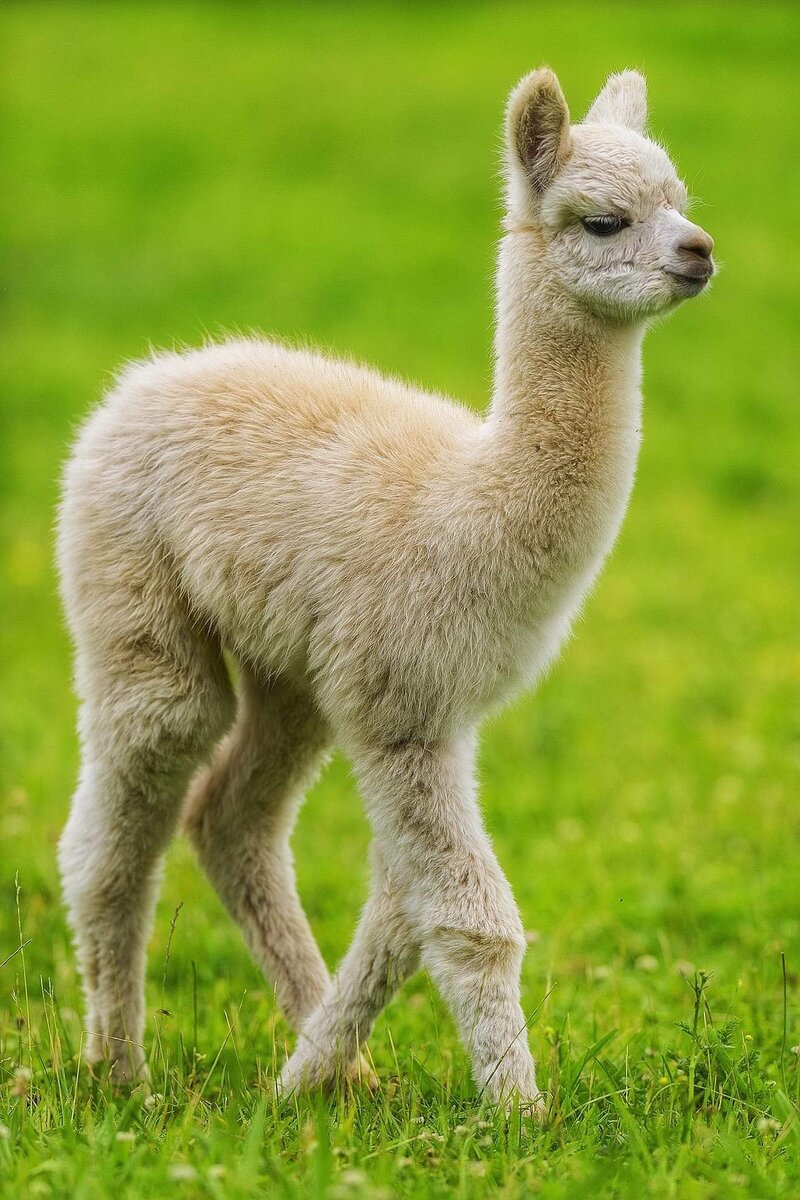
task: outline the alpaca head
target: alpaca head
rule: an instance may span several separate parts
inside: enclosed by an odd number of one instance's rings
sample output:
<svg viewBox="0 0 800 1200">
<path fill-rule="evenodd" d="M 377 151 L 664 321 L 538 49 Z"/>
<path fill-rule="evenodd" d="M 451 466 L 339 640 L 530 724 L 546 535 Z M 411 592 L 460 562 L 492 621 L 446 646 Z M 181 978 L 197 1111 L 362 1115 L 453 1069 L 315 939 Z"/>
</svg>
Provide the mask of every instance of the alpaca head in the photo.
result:
<svg viewBox="0 0 800 1200">
<path fill-rule="evenodd" d="M 713 273 L 712 238 L 682 214 L 687 202 L 687 192 L 666 152 L 646 135 L 646 84 L 640 73 L 630 71 L 610 77 L 581 124 L 571 125 L 568 109 L 556 76 L 545 67 L 526 76 L 510 96 L 506 122 L 509 228 L 536 239 L 537 251 L 550 281 L 584 307 L 614 321 L 637 322 L 668 311 L 681 301 L 702 291 Z"/>
</svg>

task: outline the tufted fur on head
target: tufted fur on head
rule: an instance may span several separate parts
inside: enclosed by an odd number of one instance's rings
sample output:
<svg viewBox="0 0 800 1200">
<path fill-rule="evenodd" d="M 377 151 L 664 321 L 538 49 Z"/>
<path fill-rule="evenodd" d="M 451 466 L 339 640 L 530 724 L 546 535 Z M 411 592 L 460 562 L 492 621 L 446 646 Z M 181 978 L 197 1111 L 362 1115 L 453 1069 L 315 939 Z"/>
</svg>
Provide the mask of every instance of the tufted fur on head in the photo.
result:
<svg viewBox="0 0 800 1200">
<path fill-rule="evenodd" d="M 558 79 L 545 67 L 526 77 L 511 94 L 505 123 L 508 205 L 498 264 L 495 374 L 489 411 L 483 418 L 446 398 L 347 362 L 253 338 L 160 355 L 126 369 L 79 436 L 65 475 L 58 536 L 62 592 L 76 647 L 76 680 L 81 699 L 82 770 L 59 855 L 86 990 L 90 1061 L 106 1060 L 118 1084 L 144 1073 L 144 962 L 161 858 L 183 810 L 184 829 L 300 1035 L 280 1080 L 282 1090 L 329 1082 L 338 1070 L 362 1073 L 358 1049 L 394 988 L 422 962 L 442 991 L 472 1056 L 474 1079 L 491 1100 L 541 1107 L 519 994 L 524 927 L 481 820 L 475 781 L 476 730 L 487 713 L 539 679 L 553 661 L 619 530 L 633 482 L 641 428 L 640 347 L 646 320 L 700 290 L 711 271 L 710 238 L 681 215 L 686 194 L 665 151 L 644 136 L 644 82 L 633 72 L 611 78 L 582 124 L 572 125 Z M 352 758 L 374 834 L 373 887 L 351 949 L 331 981 L 298 898 L 288 840 L 300 799 L 334 743 Z M 224 653 L 239 663 L 240 682 L 235 700 Z"/>
<path fill-rule="evenodd" d="M 556 77 L 545 67 L 526 76 L 511 94 L 506 116 L 506 158 L 509 210 L 508 229 L 527 230 L 536 238 L 537 253 L 552 285 L 589 312 L 630 322 L 660 315 L 705 286 L 712 271 L 710 237 L 683 215 L 688 201 L 686 189 L 664 149 L 646 136 L 646 84 L 640 73 L 631 70 L 610 77 L 581 124 L 571 125 L 568 109 Z M 598 219 L 606 221 L 605 231 L 591 225 Z M 612 219 L 620 223 L 620 229 L 608 232 Z"/>
</svg>

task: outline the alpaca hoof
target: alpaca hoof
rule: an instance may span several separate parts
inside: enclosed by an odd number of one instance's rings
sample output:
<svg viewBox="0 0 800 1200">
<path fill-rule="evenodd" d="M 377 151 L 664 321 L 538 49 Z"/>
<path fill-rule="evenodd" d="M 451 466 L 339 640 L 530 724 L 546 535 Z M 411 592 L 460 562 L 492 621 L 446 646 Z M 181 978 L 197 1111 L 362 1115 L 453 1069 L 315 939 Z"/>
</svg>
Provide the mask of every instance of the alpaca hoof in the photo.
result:
<svg viewBox="0 0 800 1200">
<path fill-rule="evenodd" d="M 117 1060 L 111 1065 L 110 1078 L 113 1086 L 119 1088 L 130 1088 L 148 1083 L 148 1074 L 146 1066 L 132 1064 L 126 1060 Z"/>
<path fill-rule="evenodd" d="M 548 1117 L 548 1097 L 546 1092 L 540 1092 L 531 1099 L 521 1097 L 510 1106 L 512 1110 L 517 1107 L 522 1117 L 538 1125 L 546 1125 Z"/>
<path fill-rule="evenodd" d="M 500 1112 L 504 1113 L 506 1117 L 511 1117 L 517 1112 L 523 1120 L 539 1125 L 546 1125 L 548 1118 L 548 1098 L 546 1093 L 538 1093 L 532 1096 L 512 1091 L 495 1102 Z"/>
<path fill-rule="evenodd" d="M 308 1091 L 323 1087 L 328 1082 L 329 1074 L 318 1061 L 299 1058 L 297 1052 L 288 1059 L 276 1081 L 276 1092 L 278 1099 L 285 1099 L 300 1091 Z"/>
<path fill-rule="evenodd" d="M 379 1084 L 378 1077 L 363 1054 L 344 1067 L 321 1058 L 306 1059 L 294 1053 L 286 1063 L 276 1083 L 276 1091 L 279 1099 L 285 1098 L 298 1091 L 333 1090 L 340 1079 L 347 1086 L 365 1088 L 372 1092 L 377 1091 Z"/>
<path fill-rule="evenodd" d="M 106 1055 L 86 1059 L 90 1076 L 99 1082 L 107 1083 L 116 1091 L 125 1091 L 141 1087 L 145 1093 L 149 1090 L 149 1073 L 144 1054 L 134 1046 L 114 1059 Z"/>
<path fill-rule="evenodd" d="M 379 1078 L 364 1054 L 360 1054 L 343 1072 L 344 1079 L 352 1085 L 364 1088 L 373 1093 L 379 1091 Z"/>
</svg>

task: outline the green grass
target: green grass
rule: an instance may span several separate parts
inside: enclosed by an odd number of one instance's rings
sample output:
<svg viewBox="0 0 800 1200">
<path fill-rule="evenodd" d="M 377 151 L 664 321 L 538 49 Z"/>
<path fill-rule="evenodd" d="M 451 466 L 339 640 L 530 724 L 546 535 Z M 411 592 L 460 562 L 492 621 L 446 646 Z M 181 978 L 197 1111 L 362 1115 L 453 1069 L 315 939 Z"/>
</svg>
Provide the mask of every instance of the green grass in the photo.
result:
<svg viewBox="0 0 800 1200">
<path fill-rule="evenodd" d="M 3 7 L 3 258 L 0 628 L 0 1194 L 4 1197 L 483 1197 L 767 1198 L 799 1194 L 800 895 L 798 869 L 800 733 L 798 404 L 798 8 L 728 3 L 684 5 L 322 5 L 8 4 Z M 486 817 L 531 932 L 522 988 L 543 1083 L 554 1093 L 552 1123 L 541 1131 L 480 1109 L 451 1023 L 424 976 L 413 979 L 380 1020 L 370 1043 L 382 1091 L 275 1106 L 269 1085 L 289 1037 L 271 996 L 183 843 L 172 848 L 149 961 L 148 1006 L 154 1097 L 116 1097 L 90 1080 L 81 1059 L 80 995 L 53 860 L 77 765 L 68 645 L 59 614 L 50 542 L 59 468 L 72 432 L 120 360 L 210 331 L 251 327 L 310 339 L 483 405 L 490 381 L 491 273 L 498 220 L 497 145 L 503 97 L 518 75 L 542 60 L 556 67 L 576 113 L 585 107 L 609 70 L 640 65 L 650 80 L 653 128 L 673 150 L 725 266 L 711 294 L 651 333 L 645 349 L 646 440 L 630 515 L 615 553 L 562 660 L 544 686 L 486 729 L 481 760 Z M 324 952 L 331 963 L 344 952 L 365 893 L 367 831 L 347 765 L 337 760 L 309 799 L 296 838 L 301 888 Z"/>
</svg>

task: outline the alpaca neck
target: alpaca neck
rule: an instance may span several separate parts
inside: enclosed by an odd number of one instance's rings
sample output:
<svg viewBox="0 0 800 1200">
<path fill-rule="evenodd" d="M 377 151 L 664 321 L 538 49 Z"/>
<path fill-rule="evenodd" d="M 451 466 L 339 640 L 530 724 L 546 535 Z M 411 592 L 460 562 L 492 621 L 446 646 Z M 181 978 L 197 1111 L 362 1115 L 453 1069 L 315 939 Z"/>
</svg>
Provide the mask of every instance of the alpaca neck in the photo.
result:
<svg viewBox="0 0 800 1200">
<path fill-rule="evenodd" d="M 639 390 L 642 326 L 624 326 L 589 315 L 557 289 L 548 275 L 535 233 L 507 233 L 501 245 L 498 278 L 498 312 L 494 393 L 486 424 L 493 474 L 512 535 L 530 549 L 544 574 L 561 564 L 578 568 L 585 559 L 601 559 L 617 532 L 631 487 L 638 453 L 641 399 Z"/>
</svg>

